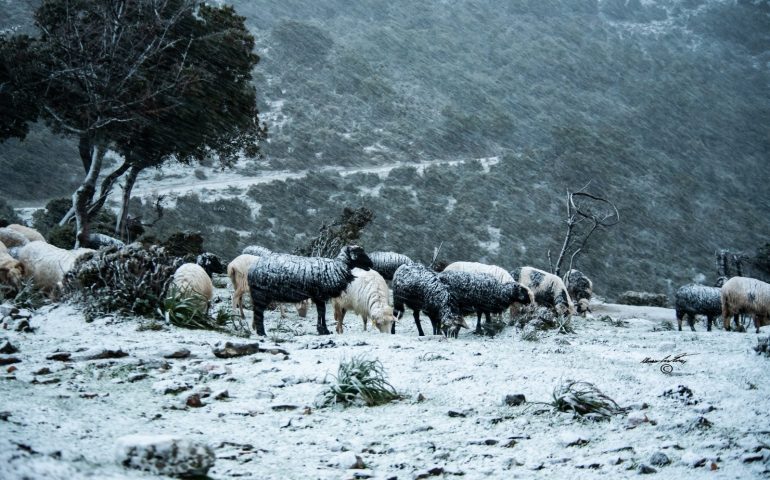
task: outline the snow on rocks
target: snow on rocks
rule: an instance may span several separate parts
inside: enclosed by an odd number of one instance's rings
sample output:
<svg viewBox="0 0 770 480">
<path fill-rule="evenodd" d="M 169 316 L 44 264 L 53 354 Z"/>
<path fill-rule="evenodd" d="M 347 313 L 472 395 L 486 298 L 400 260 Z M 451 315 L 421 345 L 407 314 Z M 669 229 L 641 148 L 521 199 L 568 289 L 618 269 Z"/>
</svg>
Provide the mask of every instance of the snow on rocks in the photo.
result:
<svg viewBox="0 0 770 480">
<path fill-rule="evenodd" d="M 205 444 L 181 437 L 169 435 L 144 435 L 137 434 L 120 437 L 117 441 L 117 448 L 116 457 L 118 462 L 125 467 L 133 469 L 143 470 L 158 475 L 185 476 L 204 476 L 215 463 L 216 457 L 212 448 Z"/>
</svg>

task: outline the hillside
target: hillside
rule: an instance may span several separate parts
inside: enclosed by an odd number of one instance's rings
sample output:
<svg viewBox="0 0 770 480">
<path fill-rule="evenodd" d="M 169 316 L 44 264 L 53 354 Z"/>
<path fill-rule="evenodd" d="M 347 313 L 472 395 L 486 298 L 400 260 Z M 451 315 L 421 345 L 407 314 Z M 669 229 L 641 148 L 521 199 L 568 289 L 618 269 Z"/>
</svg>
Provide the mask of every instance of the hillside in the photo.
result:
<svg viewBox="0 0 770 480">
<path fill-rule="evenodd" d="M 615 0 L 480 2 L 349 2 L 336 1 L 232 1 L 254 32 L 261 61 L 255 73 L 262 113 L 271 130 L 263 161 L 246 161 L 237 173 L 248 177 L 269 170 L 312 172 L 309 176 L 204 194 L 175 201 L 183 207 L 157 223 L 154 233 L 161 235 L 179 228 L 199 228 L 207 234 L 207 248 L 230 257 L 248 242 L 288 250 L 314 235 L 321 223 L 337 216 L 343 204 L 368 206 L 378 215 L 363 240 L 367 249 L 394 249 L 424 260 L 441 241 L 447 259 L 483 260 L 509 268 L 523 264 L 547 267 L 546 251 L 557 251 L 563 236 L 564 192 L 588 184 L 618 204 L 622 224 L 598 235 L 577 266 L 596 279 L 598 293 L 612 297 L 625 289 L 668 291 L 692 279 L 714 281 L 713 252 L 720 247 L 752 252 L 768 241 L 770 196 L 762 194 L 769 181 L 770 123 L 770 5 L 767 1 L 665 0 L 654 2 Z M 48 198 L 54 192 L 37 186 L 51 181 L 20 173 L 19 144 L 0 145 L 0 160 L 14 175 L 0 177 L 0 195 L 16 201 Z M 322 171 L 327 165 L 347 169 L 452 160 L 453 165 L 426 167 L 419 175 L 405 166 L 379 175 Z M 24 25 L 21 3 L 4 3 L 9 24 Z M 215 180 L 217 173 L 204 167 L 197 176 Z M 42 159 L 59 166 L 61 155 Z M 473 159 L 498 159 L 482 165 Z"/>
</svg>

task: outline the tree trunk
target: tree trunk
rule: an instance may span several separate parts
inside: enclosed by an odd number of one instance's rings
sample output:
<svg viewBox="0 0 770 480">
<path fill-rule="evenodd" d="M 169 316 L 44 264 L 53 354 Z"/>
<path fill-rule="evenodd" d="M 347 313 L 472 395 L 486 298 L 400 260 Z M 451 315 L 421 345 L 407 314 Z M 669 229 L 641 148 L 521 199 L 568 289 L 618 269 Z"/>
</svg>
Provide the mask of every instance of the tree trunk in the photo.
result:
<svg viewBox="0 0 770 480">
<path fill-rule="evenodd" d="M 81 161 L 84 167 L 84 171 L 87 173 L 89 172 L 91 165 L 91 161 L 93 153 L 93 145 L 91 141 L 91 137 L 86 133 L 84 133 L 80 136 L 78 148 Z"/>
<path fill-rule="evenodd" d="M 114 184 L 118 179 L 121 176 L 130 168 L 129 160 L 126 160 L 116 169 L 104 178 L 101 185 L 100 194 L 96 201 L 90 205 L 88 212 L 90 220 L 92 219 L 100 212 L 111 192 Z"/>
<path fill-rule="evenodd" d="M 129 242 L 127 227 L 126 223 L 128 215 L 129 204 L 131 197 L 131 193 L 137 177 L 142 169 L 141 167 L 134 165 L 130 169 L 126 177 L 123 189 L 123 193 L 121 205 L 117 220 L 115 232 L 116 237 L 126 242 Z"/>
<path fill-rule="evenodd" d="M 82 184 L 75 192 L 72 197 L 75 214 L 76 224 L 76 235 L 75 248 L 88 245 L 89 241 L 90 227 L 90 221 L 88 213 L 88 209 L 93 199 L 96 189 L 96 184 L 101 168 L 104 155 L 104 147 L 97 145 L 92 150 L 92 156 L 89 170 Z"/>
</svg>

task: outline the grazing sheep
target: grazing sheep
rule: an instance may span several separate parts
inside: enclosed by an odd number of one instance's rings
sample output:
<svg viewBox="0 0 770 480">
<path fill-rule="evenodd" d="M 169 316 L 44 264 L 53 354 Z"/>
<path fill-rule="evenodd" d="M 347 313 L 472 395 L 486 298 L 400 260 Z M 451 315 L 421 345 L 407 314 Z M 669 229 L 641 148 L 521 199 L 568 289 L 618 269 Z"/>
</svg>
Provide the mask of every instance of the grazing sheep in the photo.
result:
<svg viewBox="0 0 770 480">
<path fill-rule="evenodd" d="M 382 275 L 373 269 L 367 271 L 356 268 L 351 271 L 355 278 L 339 296 L 332 299 L 336 324 L 336 332 L 339 334 L 343 333 L 343 321 L 347 310 L 351 310 L 362 317 L 365 331 L 370 317 L 374 326 L 382 333 L 392 332 L 394 319 L 392 307 L 389 303 L 389 292 L 387 284 Z"/>
<path fill-rule="evenodd" d="M 424 336 L 419 317 L 420 311 L 426 312 L 431 322 L 434 335 L 440 335 L 443 328 L 448 336 L 457 336 L 460 327 L 468 328 L 460 311 L 457 301 L 451 294 L 448 286 L 440 280 L 437 273 L 418 263 L 401 265 L 395 272 L 392 283 L 394 305 L 393 309 L 396 319 L 401 319 L 407 306 L 413 310 L 413 314 L 419 335 Z"/>
<path fill-rule="evenodd" d="M 711 331 L 712 323 L 721 313 L 721 289 L 716 287 L 711 287 L 695 284 L 689 284 L 681 287 L 675 292 L 675 306 L 676 316 L 678 323 L 678 330 L 682 331 L 682 321 L 686 315 L 691 331 L 695 331 L 694 324 L 696 314 L 705 315 L 707 318 L 707 330 Z"/>
<path fill-rule="evenodd" d="M 0 242 L 0 253 L 8 253 L 8 249 L 5 244 L 1 241 Z"/>
<path fill-rule="evenodd" d="M 260 257 L 250 269 L 248 273 L 248 284 L 250 288 L 254 313 L 253 326 L 258 335 L 266 335 L 264 325 L 264 311 L 271 302 L 299 302 L 308 298 L 315 303 L 317 310 L 317 332 L 323 335 L 330 333 L 326 325 L 325 314 L 325 303 L 328 299 L 339 296 L 355 278 L 351 272 L 352 268 L 371 269 L 371 260 L 360 246 L 344 246 L 335 259 L 319 257 L 305 257 L 287 254 L 272 254 Z"/>
<path fill-rule="evenodd" d="M 58 298 L 62 288 L 62 282 L 64 275 L 72 269 L 78 259 L 96 251 L 86 248 L 81 248 L 74 250 L 66 250 L 49 244 L 44 241 L 33 241 L 18 249 L 18 260 L 22 263 L 26 277 L 32 278 L 36 287 L 53 299 Z"/>
<path fill-rule="evenodd" d="M 575 269 L 571 269 L 564 275 L 563 279 L 567 292 L 572 299 L 577 302 L 577 313 L 585 317 L 590 310 L 589 304 L 593 291 L 592 281 L 580 271 Z"/>
<path fill-rule="evenodd" d="M 15 247 L 21 247 L 27 245 L 30 241 L 21 233 L 8 227 L 2 227 L 0 230 L 0 241 L 9 249 Z"/>
<path fill-rule="evenodd" d="M 532 293 L 516 281 L 503 283 L 488 274 L 484 274 L 452 270 L 445 270 L 438 274 L 439 279 L 448 286 L 451 294 L 456 300 L 462 314 L 476 313 L 477 317 L 475 333 L 481 334 L 481 314 L 485 314 L 485 322 L 490 323 L 490 313 L 502 313 L 505 309 L 512 308 L 515 304 L 526 305 L 531 304 Z"/>
<path fill-rule="evenodd" d="M 501 283 L 513 283 L 516 281 L 511 274 L 501 267 L 494 265 L 485 264 L 477 262 L 465 262 L 461 261 L 451 263 L 445 267 L 443 271 L 461 271 L 470 273 L 485 274 L 489 275 Z M 511 318 L 515 315 L 518 309 L 518 305 L 511 305 L 510 312 Z M 531 297 L 529 303 L 534 303 L 534 297 Z"/>
<path fill-rule="evenodd" d="M 17 232 L 25 237 L 29 242 L 36 241 L 46 241 L 43 235 L 39 233 L 36 229 L 28 227 L 23 225 L 17 224 L 9 224 L 6 228 L 10 229 Z"/>
<path fill-rule="evenodd" d="M 408 256 L 394 252 L 378 252 L 370 252 L 369 256 L 373 263 L 372 269 L 379 273 L 386 281 L 391 281 L 397 268 L 404 264 L 411 264 L 413 262 Z"/>
<path fill-rule="evenodd" d="M 213 284 L 210 277 L 202 267 L 193 263 L 186 263 L 178 267 L 173 275 L 171 286 L 178 288 L 182 292 L 191 292 L 199 295 L 205 299 L 206 303 L 206 312 L 208 312 L 213 295 Z"/>
<path fill-rule="evenodd" d="M 242 254 L 254 255 L 259 257 L 268 255 L 274 252 L 262 246 L 252 245 L 253 246 L 248 246 L 243 249 Z"/>
<path fill-rule="evenodd" d="M 196 257 L 196 263 L 204 269 L 209 276 L 209 277 L 213 279 L 213 274 L 221 274 L 226 272 L 226 267 L 222 263 L 221 259 L 215 254 L 210 252 L 204 252 Z"/>
<path fill-rule="evenodd" d="M 545 306 L 553 310 L 556 314 L 562 316 L 575 314 L 575 308 L 573 303 L 562 280 L 557 276 L 544 271 L 530 267 L 521 267 L 511 271 L 511 276 L 517 281 L 531 290 L 534 295 L 534 300 L 538 305 Z"/>
<path fill-rule="evenodd" d="M 250 267 L 254 265 L 259 256 L 246 254 L 241 254 L 227 265 L 227 274 L 233 286 L 232 305 L 233 310 L 238 310 L 242 318 L 246 318 L 243 306 L 243 297 L 249 290 L 247 277 Z M 305 319 L 310 302 L 306 299 L 295 305 L 299 316 Z M 285 315 L 282 303 L 279 307 L 282 319 Z"/>
<path fill-rule="evenodd" d="M 22 286 L 22 282 L 24 274 L 24 267 L 20 262 L 9 255 L 8 253 L 0 251 L 0 285 L 4 285 L 11 286 L 15 291 L 19 291 Z"/>
<path fill-rule="evenodd" d="M 752 315 L 757 334 L 762 325 L 770 321 L 770 284 L 749 277 L 732 277 L 724 283 L 721 289 L 721 310 L 725 330 L 730 330 L 730 320 L 733 316 L 737 325 L 739 314 Z"/>
</svg>

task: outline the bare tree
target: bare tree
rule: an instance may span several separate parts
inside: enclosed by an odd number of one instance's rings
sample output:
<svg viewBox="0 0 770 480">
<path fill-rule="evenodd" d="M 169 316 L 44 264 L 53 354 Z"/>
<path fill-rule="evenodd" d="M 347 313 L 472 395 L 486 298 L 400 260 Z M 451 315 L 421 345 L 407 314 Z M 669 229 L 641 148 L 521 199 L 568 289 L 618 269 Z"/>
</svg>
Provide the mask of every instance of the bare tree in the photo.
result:
<svg viewBox="0 0 770 480">
<path fill-rule="evenodd" d="M 557 276 L 561 276 L 561 269 L 564 261 L 569 255 L 569 265 L 568 270 L 572 269 L 575 260 L 587 244 L 588 240 L 598 228 L 608 228 L 620 222 L 618 209 L 613 202 L 601 196 L 586 192 L 587 185 L 575 192 L 568 191 L 566 200 L 567 212 L 566 224 L 567 228 L 560 252 L 555 264 L 553 263 L 550 248 L 547 253 L 550 271 Z"/>
</svg>

